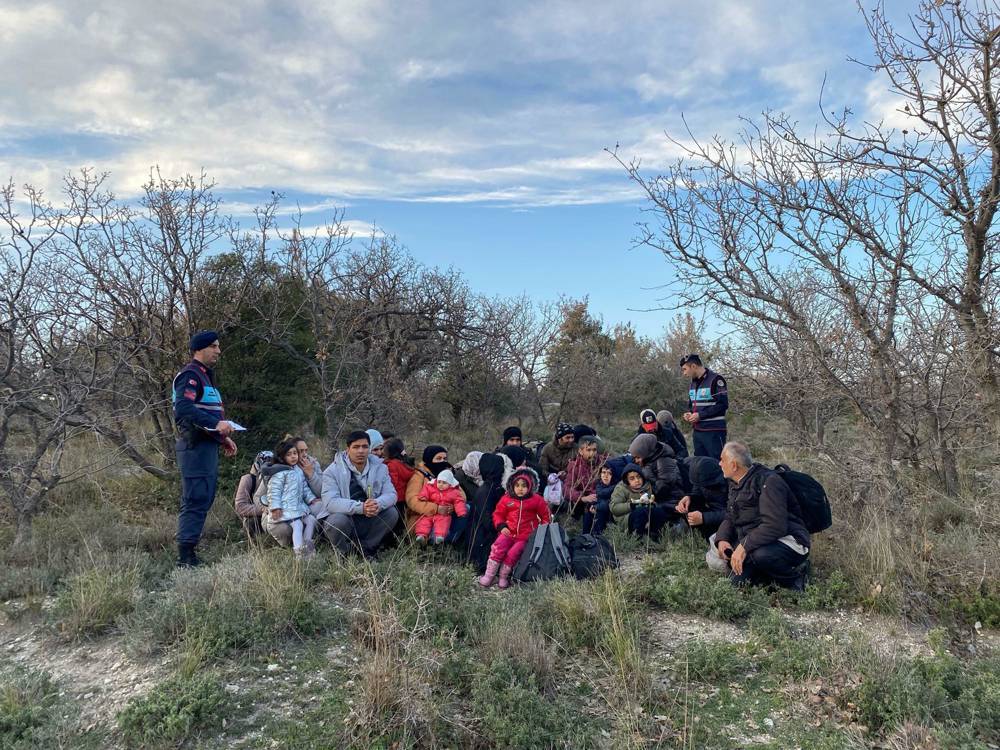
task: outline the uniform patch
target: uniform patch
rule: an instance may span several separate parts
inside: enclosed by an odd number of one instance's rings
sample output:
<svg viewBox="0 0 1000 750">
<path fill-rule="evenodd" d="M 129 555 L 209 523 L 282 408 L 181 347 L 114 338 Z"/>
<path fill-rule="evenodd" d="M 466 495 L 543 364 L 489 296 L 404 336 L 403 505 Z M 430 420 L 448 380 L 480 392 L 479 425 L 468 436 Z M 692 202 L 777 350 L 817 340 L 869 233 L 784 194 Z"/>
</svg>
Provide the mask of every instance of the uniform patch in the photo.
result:
<svg viewBox="0 0 1000 750">
<path fill-rule="evenodd" d="M 197 381 L 193 379 L 189 380 L 189 382 L 190 385 L 195 386 L 197 385 Z"/>
<path fill-rule="evenodd" d="M 726 386 L 724 379 L 720 378 L 717 381 L 718 387 L 723 388 L 727 387 Z"/>
</svg>

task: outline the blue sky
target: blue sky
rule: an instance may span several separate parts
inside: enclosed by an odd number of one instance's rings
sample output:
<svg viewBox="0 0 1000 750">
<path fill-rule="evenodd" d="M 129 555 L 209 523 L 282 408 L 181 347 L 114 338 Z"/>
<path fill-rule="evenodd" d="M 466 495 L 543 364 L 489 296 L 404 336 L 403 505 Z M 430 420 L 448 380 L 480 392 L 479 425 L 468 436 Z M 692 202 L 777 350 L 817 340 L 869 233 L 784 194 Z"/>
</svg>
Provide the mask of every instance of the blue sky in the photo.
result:
<svg viewBox="0 0 1000 750">
<path fill-rule="evenodd" d="M 758 0 L 607 2 L 392 2 L 342 0 L 117 2 L 0 0 L 0 175 L 57 191 L 64 172 L 86 166 L 108 171 L 118 196 L 132 197 L 156 164 L 167 176 L 206 170 L 237 217 L 277 190 L 306 211 L 304 224 L 319 225 L 340 205 L 358 233 L 375 223 L 428 265 L 453 265 L 463 270 L 476 291 L 508 295 L 591 297 L 592 308 L 609 323 L 631 320 L 642 333 L 657 335 L 673 313 L 634 311 L 658 306 L 655 287 L 671 281 L 670 268 L 650 250 L 630 250 L 642 200 L 604 149 L 618 144 L 624 158 L 638 157 L 651 174 L 678 155 L 663 131 L 685 141 L 684 117 L 696 138 L 736 133 L 740 115 L 754 116 L 765 109 L 786 110 L 806 125 L 817 121 L 818 92 L 826 75 L 828 102 L 874 119 L 892 116 L 894 105 L 884 82 L 846 59 L 869 56 L 863 20 L 852 1 L 817 3 Z M 887 6 L 900 20 L 915 3 L 894 2 Z"/>
</svg>

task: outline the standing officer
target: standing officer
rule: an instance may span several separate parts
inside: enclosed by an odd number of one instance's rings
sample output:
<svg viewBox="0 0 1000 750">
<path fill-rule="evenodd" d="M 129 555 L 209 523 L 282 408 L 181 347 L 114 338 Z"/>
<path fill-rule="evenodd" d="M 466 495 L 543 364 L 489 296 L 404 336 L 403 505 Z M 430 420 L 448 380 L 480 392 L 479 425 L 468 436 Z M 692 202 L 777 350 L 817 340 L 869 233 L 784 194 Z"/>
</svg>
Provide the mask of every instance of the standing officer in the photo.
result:
<svg viewBox="0 0 1000 750">
<path fill-rule="evenodd" d="M 683 415 L 683 419 L 693 426 L 694 456 L 708 456 L 719 460 L 727 438 L 726 412 L 728 408 L 728 397 L 726 381 L 722 376 L 703 366 L 698 354 L 688 354 L 681 358 L 680 367 L 684 376 L 691 379 L 689 391 L 689 411 Z"/>
<path fill-rule="evenodd" d="M 201 331 L 191 337 L 190 348 L 193 359 L 174 377 L 172 397 L 175 423 L 179 434 L 176 444 L 177 458 L 182 480 L 182 493 L 177 533 L 178 555 L 177 566 L 190 567 L 200 564 L 194 550 L 201 536 L 207 514 L 214 500 L 216 489 L 220 445 L 226 457 L 236 456 L 237 448 L 230 436 L 234 429 L 225 419 L 221 396 L 215 385 L 213 368 L 222 353 L 216 331 Z"/>
</svg>

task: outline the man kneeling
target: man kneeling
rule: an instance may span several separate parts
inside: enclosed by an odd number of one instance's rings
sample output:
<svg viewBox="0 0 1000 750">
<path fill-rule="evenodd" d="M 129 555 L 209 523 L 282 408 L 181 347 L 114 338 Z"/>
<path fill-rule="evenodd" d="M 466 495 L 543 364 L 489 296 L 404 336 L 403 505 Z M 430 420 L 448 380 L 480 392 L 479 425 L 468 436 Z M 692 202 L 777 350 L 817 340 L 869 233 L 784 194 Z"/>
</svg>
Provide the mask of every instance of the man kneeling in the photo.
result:
<svg viewBox="0 0 1000 750">
<path fill-rule="evenodd" d="M 805 585 L 810 538 L 801 517 L 798 501 L 780 475 L 764 466 L 753 462 L 748 447 L 738 442 L 728 442 L 723 449 L 720 463 L 724 475 L 730 482 L 726 515 L 714 539 L 718 557 L 729 562 L 731 579 L 734 584 L 773 584 L 801 591 Z"/>
<path fill-rule="evenodd" d="M 346 438 L 346 450 L 339 452 L 323 474 L 322 497 L 324 508 L 329 514 L 321 523 L 327 540 L 341 553 L 347 554 L 356 546 L 366 558 L 375 556 L 384 538 L 393 528 L 398 520 L 397 497 L 386 466 L 381 459 L 369 455 L 370 437 L 365 431 L 352 431 Z"/>
</svg>

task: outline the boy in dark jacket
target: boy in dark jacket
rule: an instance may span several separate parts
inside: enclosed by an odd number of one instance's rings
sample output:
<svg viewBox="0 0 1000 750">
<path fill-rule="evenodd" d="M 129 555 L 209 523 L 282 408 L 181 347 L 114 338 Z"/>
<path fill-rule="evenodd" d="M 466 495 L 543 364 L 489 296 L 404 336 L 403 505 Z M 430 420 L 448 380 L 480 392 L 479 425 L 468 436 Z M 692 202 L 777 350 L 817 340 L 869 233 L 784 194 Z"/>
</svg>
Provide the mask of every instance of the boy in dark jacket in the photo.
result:
<svg viewBox="0 0 1000 750">
<path fill-rule="evenodd" d="M 717 531 L 725 516 L 728 493 L 728 487 L 719 462 L 710 457 L 695 456 L 686 460 L 691 486 L 691 492 L 682 498 L 676 507 L 677 513 L 684 515 L 688 526 L 697 529 L 706 540 Z"/>
</svg>

